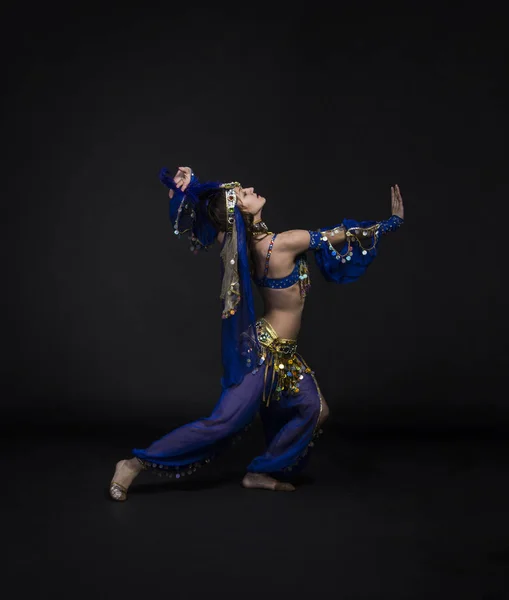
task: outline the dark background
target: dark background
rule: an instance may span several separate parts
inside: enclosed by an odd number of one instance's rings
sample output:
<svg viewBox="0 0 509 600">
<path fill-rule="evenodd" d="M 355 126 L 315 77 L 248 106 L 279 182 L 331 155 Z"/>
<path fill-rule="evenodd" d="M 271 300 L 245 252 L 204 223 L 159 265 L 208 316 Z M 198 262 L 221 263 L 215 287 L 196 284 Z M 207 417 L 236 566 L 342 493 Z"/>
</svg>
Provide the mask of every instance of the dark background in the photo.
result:
<svg viewBox="0 0 509 600">
<path fill-rule="evenodd" d="M 507 15 L 490 4 L 370 3 L 330 4 L 175 4 L 124 6 L 6 4 L 2 17 L 2 167 L 3 331 L 1 428 L 2 536 L 10 559 L 2 584 L 5 598 L 137 598 L 162 593 L 178 598 L 233 597 L 417 600 L 442 597 L 466 600 L 506 600 L 509 563 L 508 448 L 506 267 L 508 208 L 507 141 Z M 239 485 L 246 465 L 262 448 L 259 428 L 237 450 L 189 483 L 165 484 L 142 474 L 129 489 L 128 503 L 108 502 L 108 487 L 116 462 L 187 420 L 208 415 L 220 395 L 220 345 L 219 258 L 217 251 L 195 257 L 172 234 L 159 168 L 189 165 L 204 179 L 239 180 L 268 198 L 264 216 L 271 229 L 330 227 L 345 218 L 382 219 L 390 215 L 390 185 L 400 184 L 406 208 L 404 228 L 382 240 L 379 256 L 362 279 L 347 287 L 321 281 L 311 258 L 313 284 L 300 337 L 300 350 L 315 371 L 332 412 L 306 474 L 292 495 L 246 490 Z"/>
<path fill-rule="evenodd" d="M 509 413 L 503 386 L 508 363 L 505 275 L 507 204 L 507 142 L 506 41 L 500 14 L 461 10 L 345 4 L 342 8 L 304 6 L 278 11 L 267 4 L 230 8 L 165 5 L 165 9 L 94 11 L 93 7 L 13 9 L 6 14 L 7 85 L 3 100 L 5 164 L 3 236 L 6 271 L 4 294 L 6 325 L 3 369 L 5 422 L 44 418 L 51 422 L 112 419 L 157 422 L 164 418 L 207 414 L 218 396 L 220 373 L 219 262 L 217 252 L 194 258 L 184 243 L 173 239 L 167 213 L 167 196 L 157 177 L 161 166 L 191 165 L 203 179 L 238 179 L 269 198 L 263 215 L 272 229 L 326 227 L 344 218 L 381 219 L 390 215 L 390 185 L 400 184 L 406 208 L 405 228 L 383 240 L 380 256 L 362 281 L 340 288 L 314 278 L 299 347 L 316 371 L 335 418 L 347 426 L 507 426 Z"/>
</svg>

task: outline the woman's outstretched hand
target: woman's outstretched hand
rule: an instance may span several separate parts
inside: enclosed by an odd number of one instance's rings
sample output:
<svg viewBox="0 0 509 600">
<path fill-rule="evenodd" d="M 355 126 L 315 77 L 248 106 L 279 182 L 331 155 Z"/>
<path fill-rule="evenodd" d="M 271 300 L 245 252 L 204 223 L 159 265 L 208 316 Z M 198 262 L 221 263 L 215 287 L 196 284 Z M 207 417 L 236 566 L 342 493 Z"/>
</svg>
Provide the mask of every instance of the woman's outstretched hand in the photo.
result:
<svg viewBox="0 0 509 600">
<path fill-rule="evenodd" d="M 178 167 L 178 170 L 174 178 L 174 182 L 177 188 L 184 192 L 190 183 L 191 179 L 192 171 L 190 167 Z M 173 190 L 169 190 L 169 194 L 170 200 L 173 196 Z"/>
<path fill-rule="evenodd" d="M 404 219 L 404 210 L 402 197 L 399 188 L 397 184 L 393 188 L 391 185 L 391 205 L 392 215 L 396 215 L 403 219 Z"/>
</svg>

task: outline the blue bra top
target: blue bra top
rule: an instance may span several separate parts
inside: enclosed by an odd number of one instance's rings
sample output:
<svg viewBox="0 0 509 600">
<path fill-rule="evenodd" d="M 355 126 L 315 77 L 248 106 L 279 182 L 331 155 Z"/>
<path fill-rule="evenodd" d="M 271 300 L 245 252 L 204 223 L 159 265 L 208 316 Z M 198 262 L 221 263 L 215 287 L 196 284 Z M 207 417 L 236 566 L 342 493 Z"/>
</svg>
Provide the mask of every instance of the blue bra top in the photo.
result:
<svg viewBox="0 0 509 600">
<path fill-rule="evenodd" d="M 299 257 L 292 272 L 288 275 L 282 278 L 268 278 L 267 276 L 270 258 L 275 238 L 278 234 L 274 234 L 269 245 L 265 265 L 264 274 L 262 278 L 254 278 L 254 283 L 260 287 L 266 287 L 274 289 L 282 289 L 287 288 L 295 284 L 301 279 L 300 270 L 300 264 L 302 260 L 305 260 L 305 256 Z"/>
</svg>

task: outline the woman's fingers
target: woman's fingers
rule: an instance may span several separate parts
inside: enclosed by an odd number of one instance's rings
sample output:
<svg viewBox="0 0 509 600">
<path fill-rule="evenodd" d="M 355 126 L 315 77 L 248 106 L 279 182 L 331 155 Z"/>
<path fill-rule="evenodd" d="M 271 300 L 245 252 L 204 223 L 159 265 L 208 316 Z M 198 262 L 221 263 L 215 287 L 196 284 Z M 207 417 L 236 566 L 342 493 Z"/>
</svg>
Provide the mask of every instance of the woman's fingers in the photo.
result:
<svg viewBox="0 0 509 600">
<path fill-rule="evenodd" d="M 175 186 L 176 184 L 177 189 L 181 190 L 182 192 L 186 190 L 191 180 L 191 169 L 188 167 L 178 167 L 178 171 L 174 178 Z"/>
<path fill-rule="evenodd" d="M 397 215 L 402 218 L 403 218 L 404 213 L 402 196 L 398 185 L 396 184 L 391 188 L 392 208 L 392 214 Z"/>
<path fill-rule="evenodd" d="M 177 187 L 180 188 L 186 183 L 185 176 L 184 174 L 178 173 L 176 177 L 175 178 L 175 182 Z"/>
<path fill-rule="evenodd" d="M 180 178 L 176 183 L 176 187 L 182 191 L 186 191 L 185 190 L 187 187 L 188 183 L 184 178 Z"/>
</svg>

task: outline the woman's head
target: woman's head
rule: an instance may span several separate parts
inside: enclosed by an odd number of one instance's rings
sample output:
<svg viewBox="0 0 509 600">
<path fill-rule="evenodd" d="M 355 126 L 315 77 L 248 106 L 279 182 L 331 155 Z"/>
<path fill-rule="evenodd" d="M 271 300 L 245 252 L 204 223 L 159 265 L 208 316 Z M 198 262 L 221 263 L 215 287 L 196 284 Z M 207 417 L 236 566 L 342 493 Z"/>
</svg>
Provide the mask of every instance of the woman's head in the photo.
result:
<svg viewBox="0 0 509 600">
<path fill-rule="evenodd" d="M 265 199 L 255 193 L 253 188 L 245 188 L 237 187 L 234 188 L 237 200 L 237 204 L 244 222 L 248 244 L 248 256 L 251 275 L 254 276 L 255 272 L 255 267 L 251 242 L 253 238 L 251 228 L 255 219 L 261 219 L 261 210 L 265 203 Z M 227 232 L 226 190 L 223 188 L 206 192 L 200 200 L 208 200 L 208 216 L 213 224 L 219 232 Z"/>
<path fill-rule="evenodd" d="M 241 212 L 247 228 L 249 228 L 255 219 L 261 218 L 261 211 L 266 201 L 264 197 L 260 196 L 254 192 L 254 188 L 246 188 L 236 187 L 235 190 L 237 201 L 237 205 Z M 220 189 L 206 192 L 206 196 L 209 200 L 208 205 L 208 213 L 211 220 L 215 226 L 219 231 L 227 231 L 226 190 L 222 188 Z"/>
<path fill-rule="evenodd" d="M 237 203 L 240 209 L 250 214 L 254 217 L 258 217 L 267 199 L 257 194 L 256 194 L 253 187 L 245 188 L 237 187 L 235 190 L 237 198 Z"/>
</svg>

